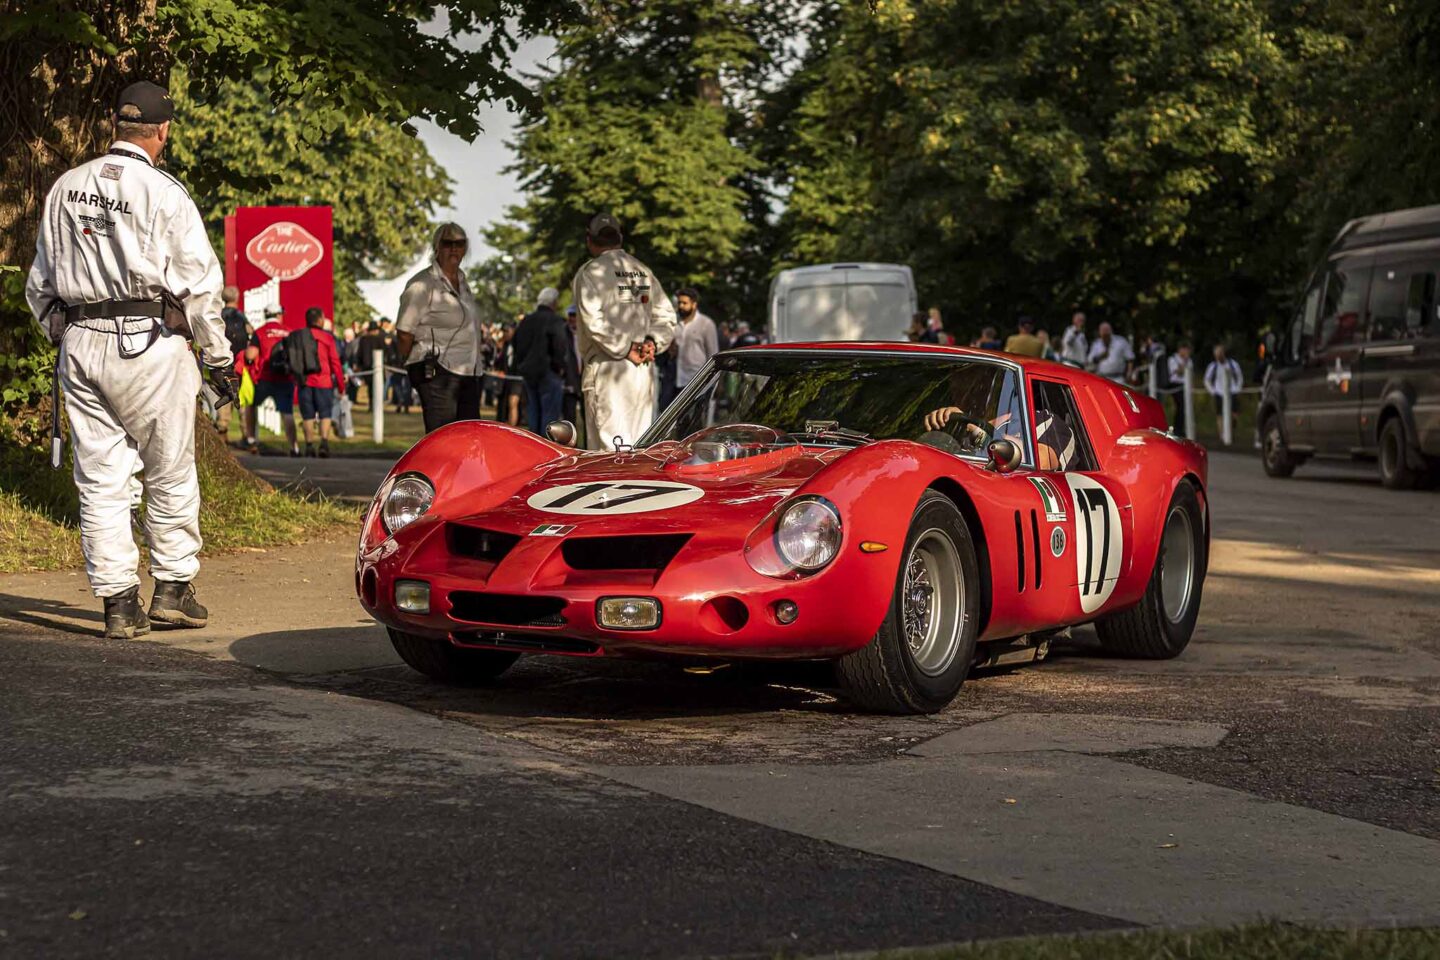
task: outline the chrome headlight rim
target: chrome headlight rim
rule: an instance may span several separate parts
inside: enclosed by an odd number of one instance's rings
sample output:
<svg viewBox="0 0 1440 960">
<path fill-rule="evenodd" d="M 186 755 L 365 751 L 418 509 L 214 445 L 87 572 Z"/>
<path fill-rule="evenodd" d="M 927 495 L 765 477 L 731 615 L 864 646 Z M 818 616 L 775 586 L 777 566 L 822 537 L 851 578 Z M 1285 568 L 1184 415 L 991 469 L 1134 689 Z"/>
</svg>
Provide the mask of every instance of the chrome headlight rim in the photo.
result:
<svg viewBox="0 0 1440 960">
<path fill-rule="evenodd" d="M 772 542 L 777 555 L 791 570 L 809 574 L 824 569 L 840 555 L 843 538 L 843 522 L 838 508 L 825 497 L 817 495 L 805 495 L 792 500 L 783 507 L 776 518 Z M 833 522 L 834 536 L 828 554 L 817 562 L 801 563 L 792 558 L 783 545 L 782 536 L 786 519 L 797 511 L 817 507 L 826 512 Z"/>
<path fill-rule="evenodd" d="M 418 472 L 411 471 L 397 475 L 387 480 L 381 492 L 379 508 L 379 518 L 382 526 L 386 533 L 392 536 L 423 517 L 433 505 L 435 494 L 434 485 L 426 476 Z M 403 488 L 408 491 L 414 489 L 415 485 L 421 486 L 423 504 L 411 517 L 397 524 L 391 514 L 391 503 L 397 492 Z"/>
</svg>

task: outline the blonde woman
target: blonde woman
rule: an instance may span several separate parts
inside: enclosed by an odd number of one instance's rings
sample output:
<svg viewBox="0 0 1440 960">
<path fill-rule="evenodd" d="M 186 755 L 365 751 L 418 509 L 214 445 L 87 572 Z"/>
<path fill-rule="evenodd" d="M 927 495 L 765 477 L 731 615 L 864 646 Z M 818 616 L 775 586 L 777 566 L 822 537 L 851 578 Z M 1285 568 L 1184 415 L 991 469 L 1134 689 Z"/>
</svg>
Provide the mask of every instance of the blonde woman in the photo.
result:
<svg viewBox="0 0 1440 960">
<path fill-rule="evenodd" d="M 404 359 L 411 382 L 420 396 L 425 429 L 427 433 L 454 421 L 479 418 L 481 329 L 479 310 L 460 266 L 468 250 L 468 237 L 459 224 L 442 223 L 433 235 L 431 264 L 410 278 L 402 294 L 396 325 L 396 353 Z"/>
</svg>

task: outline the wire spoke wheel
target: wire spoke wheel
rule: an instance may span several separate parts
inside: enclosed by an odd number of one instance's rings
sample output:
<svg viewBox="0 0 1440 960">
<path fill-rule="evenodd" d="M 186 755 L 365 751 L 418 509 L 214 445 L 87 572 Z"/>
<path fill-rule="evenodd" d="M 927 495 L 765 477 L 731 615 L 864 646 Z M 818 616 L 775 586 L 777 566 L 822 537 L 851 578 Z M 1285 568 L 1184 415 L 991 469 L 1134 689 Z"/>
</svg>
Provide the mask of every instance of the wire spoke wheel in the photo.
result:
<svg viewBox="0 0 1440 960">
<path fill-rule="evenodd" d="M 915 541 L 907 561 L 901 601 L 902 625 L 905 641 L 916 667 L 925 675 L 938 676 L 949 668 L 960 645 L 961 613 L 964 609 L 965 591 L 958 552 L 953 541 L 947 533 L 936 527 L 924 531 Z"/>
</svg>

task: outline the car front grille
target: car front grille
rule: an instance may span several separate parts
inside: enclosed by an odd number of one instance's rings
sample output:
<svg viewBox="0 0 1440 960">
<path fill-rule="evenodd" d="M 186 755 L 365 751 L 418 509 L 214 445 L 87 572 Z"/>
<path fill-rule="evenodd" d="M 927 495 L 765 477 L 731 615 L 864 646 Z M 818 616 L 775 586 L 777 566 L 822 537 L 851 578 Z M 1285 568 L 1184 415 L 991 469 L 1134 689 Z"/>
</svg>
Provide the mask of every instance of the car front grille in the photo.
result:
<svg viewBox="0 0 1440 960">
<path fill-rule="evenodd" d="M 564 599 L 556 597 L 498 594 L 469 591 L 452 591 L 449 596 L 451 605 L 451 617 L 468 622 L 507 626 L 536 627 L 540 628 L 564 626 L 567 622 L 562 613 L 567 603 Z"/>
<path fill-rule="evenodd" d="M 446 528 L 446 543 L 449 554 L 496 563 L 503 559 L 521 540 L 519 536 L 451 522 Z"/>
<path fill-rule="evenodd" d="M 651 570 L 657 574 L 664 570 L 690 538 L 692 534 L 657 534 L 599 537 L 572 537 L 565 540 L 561 547 L 562 557 L 568 566 L 576 570 Z"/>
<path fill-rule="evenodd" d="M 456 633 L 452 635 L 458 645 L 469 648 L 514 650 L 585 655 L 597 653 L 600 649 L 598 645 L 588 641 L 552 636 L 532 636 L 513 634 Z"/>
</svg>

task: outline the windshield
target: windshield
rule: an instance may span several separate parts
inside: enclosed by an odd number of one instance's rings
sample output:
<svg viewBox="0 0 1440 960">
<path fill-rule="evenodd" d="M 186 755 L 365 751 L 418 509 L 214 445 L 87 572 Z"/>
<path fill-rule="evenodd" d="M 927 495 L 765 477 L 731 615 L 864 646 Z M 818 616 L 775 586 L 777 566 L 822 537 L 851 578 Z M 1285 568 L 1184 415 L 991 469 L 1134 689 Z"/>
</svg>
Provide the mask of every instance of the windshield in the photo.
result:
<svg viewBox="0 0 1440 960">
<path fill-rule="evenodd" d="M 989 436 L 1016 439 L 1028 461 L 1029 445 L 1025 442 L 1018 372 L 1006 364 L 948 356 L 901 357 L 867 352 L 766 351 L 718 355 L 687 392 L 667 409 L 641 440 L 641 446 L 685 438 L 714 426 L 736 424 L 762 425 L 803 442 L 851 446 L 872 440 L 900 439 L 927 442 L 964 455 L 981 455 Z M 931 416 L 945 410 L 958 412 L 959 416 Z M 967 429 L 966 420 L 979 424 L 979 429 Z"/>
</svg>

